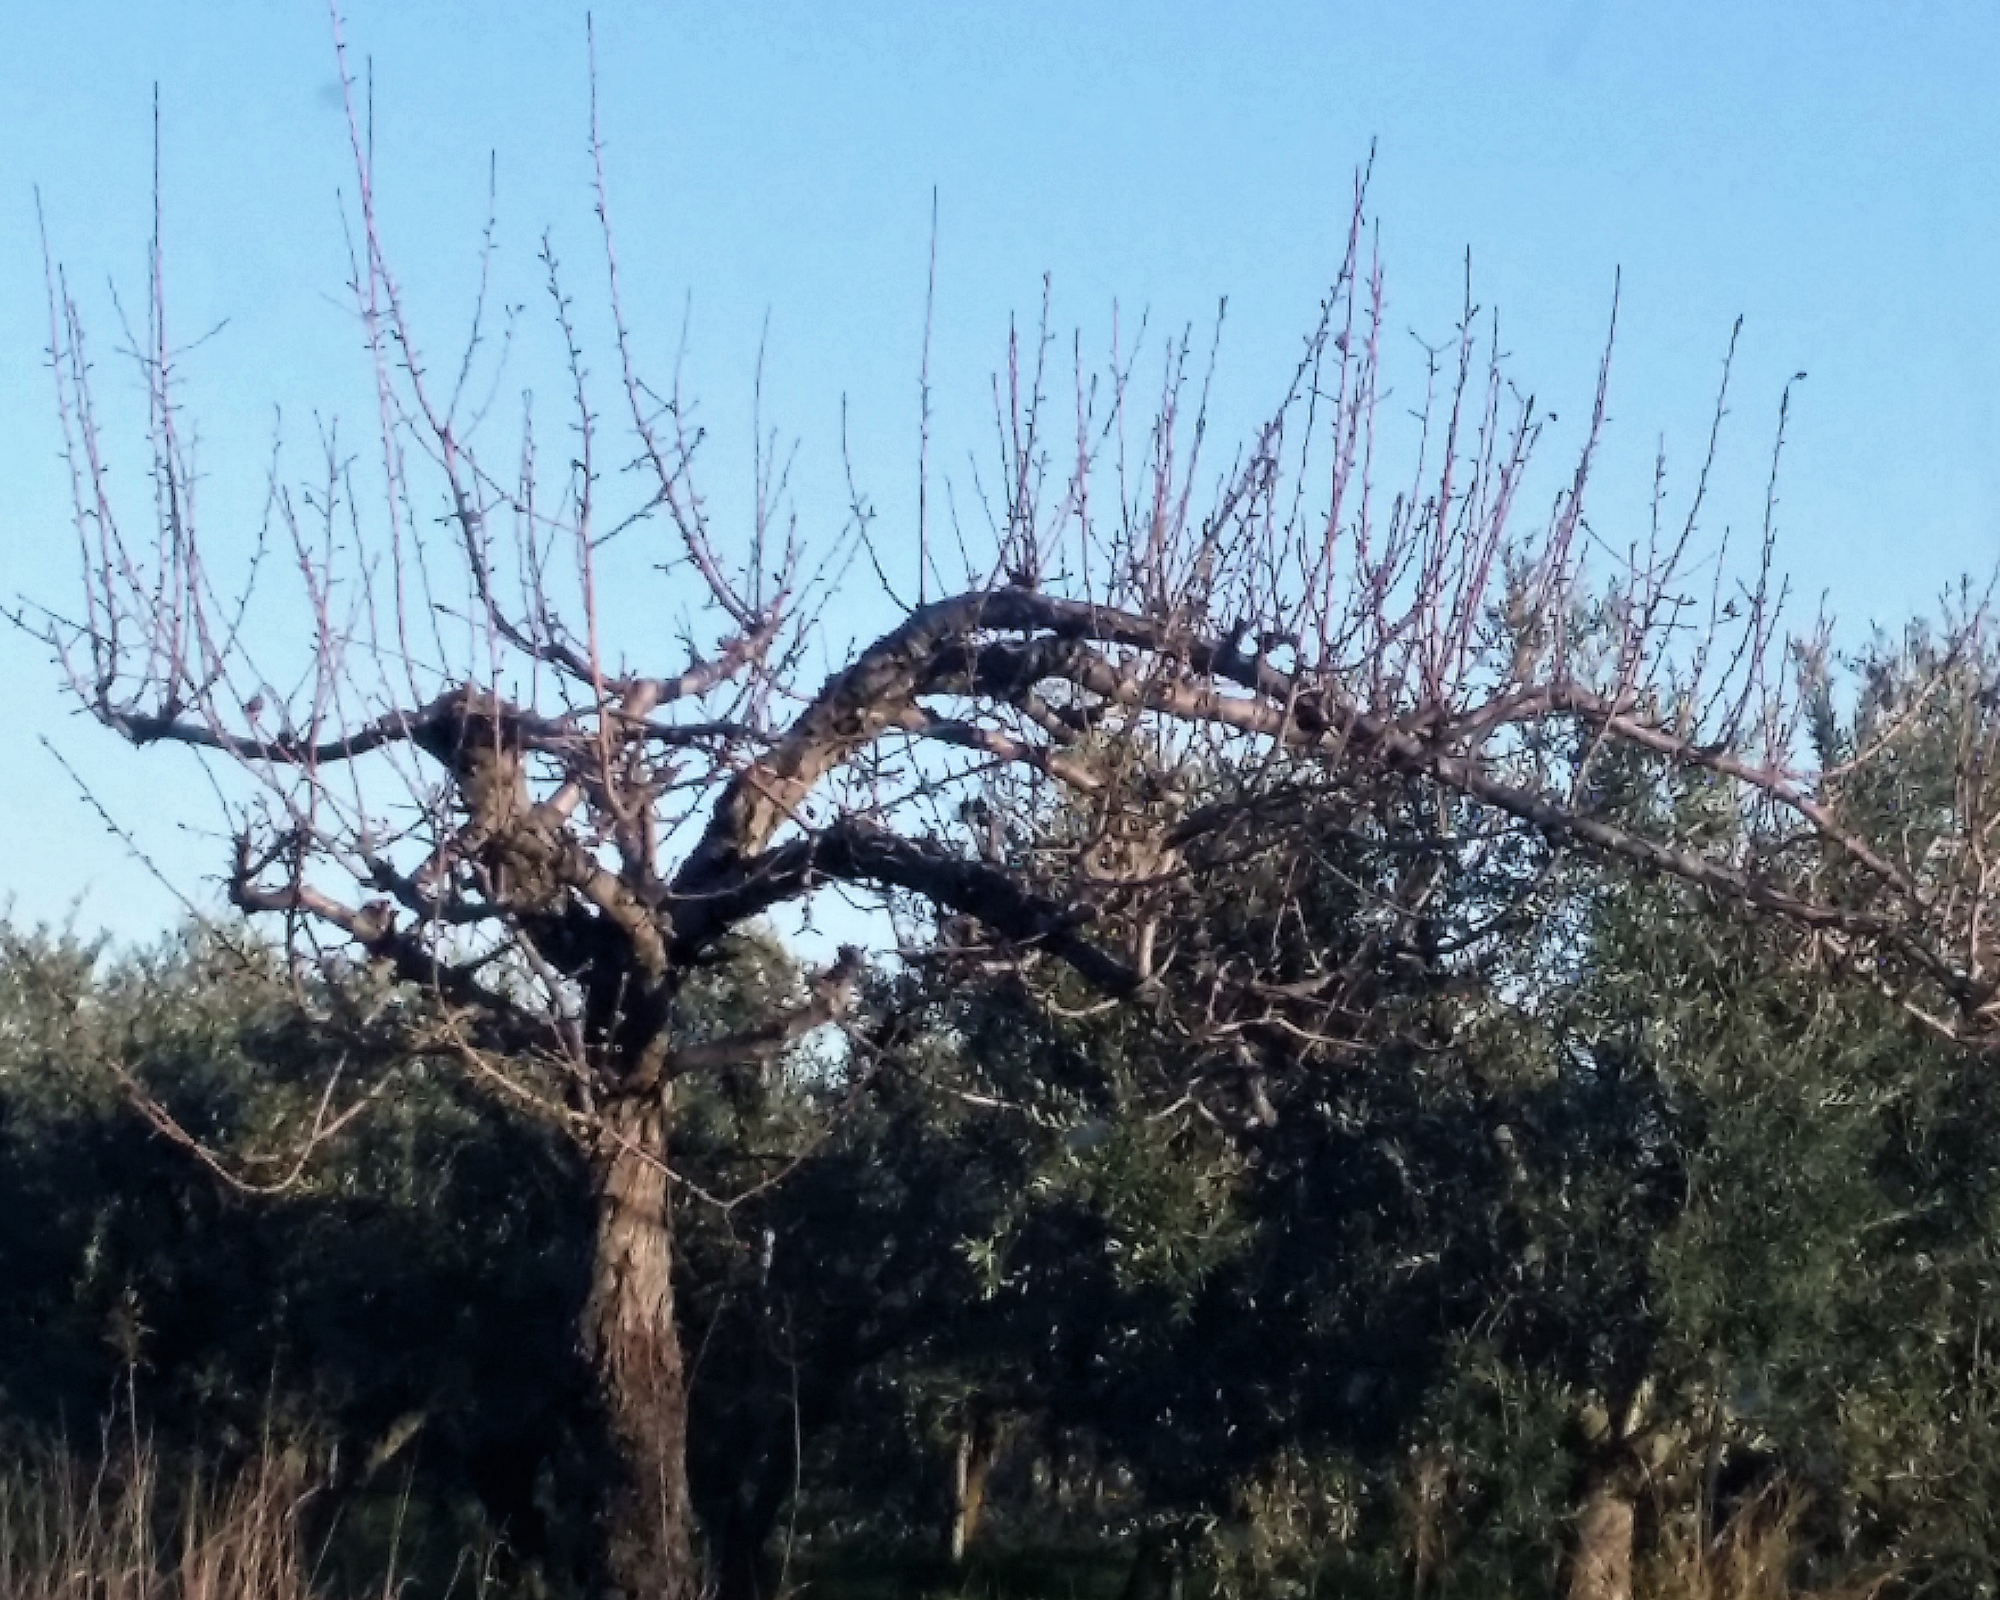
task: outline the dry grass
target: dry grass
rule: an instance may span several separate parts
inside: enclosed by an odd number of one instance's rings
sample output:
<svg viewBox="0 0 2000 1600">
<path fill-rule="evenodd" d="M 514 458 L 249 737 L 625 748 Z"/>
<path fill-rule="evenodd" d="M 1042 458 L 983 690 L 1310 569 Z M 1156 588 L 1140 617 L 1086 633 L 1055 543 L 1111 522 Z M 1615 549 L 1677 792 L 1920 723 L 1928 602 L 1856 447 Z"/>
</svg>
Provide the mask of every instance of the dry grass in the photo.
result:
<svg viewBox="0 0 2000 1600">
<path fill-rule="evenodd" d="M 260 1455 L 232 1477 L 215 1479 L 196 1473 L 166 1477 L 151 1450 L 139 1444 L 104 1467 L 91 1467 L 62 1452 L 41 1452 L 16 1460 L 0 1473 L 0 1600 L 320 1600 L 306 1556 L 300 1516 L 310 1494 L 296 1460 L 274 1450 Z"/>
<path fill-rule="evenodd" d="M 1836 1588 L 1801 1588 L 1796 1585 L 1799 1566 L 1798 1526 L 1807 1505 L 1802 1495 L 1776 1487 L 1740 1508 L 1719 1537 L 1705 1543 L 1696 1529 L 1683 1525 L 1669 1535 L 1640 1573 L 1635 1588 L 1642 1600 L 1872 1600 L 1887 1586 L 1888 1574 Z"/>
</svg>

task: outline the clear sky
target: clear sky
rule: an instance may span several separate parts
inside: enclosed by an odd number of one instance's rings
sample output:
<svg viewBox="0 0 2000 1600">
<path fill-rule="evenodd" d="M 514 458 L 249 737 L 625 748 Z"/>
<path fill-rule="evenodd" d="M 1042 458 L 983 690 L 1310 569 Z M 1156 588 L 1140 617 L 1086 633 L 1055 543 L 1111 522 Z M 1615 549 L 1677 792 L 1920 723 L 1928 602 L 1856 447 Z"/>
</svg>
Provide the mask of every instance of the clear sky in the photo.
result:
<svg viewBox="0 0 2000 1600">
<path fill-rule="evenodd" d="M 1113 298 L 1165 325 L 1204 320 L 1229 296 L 1223 391 L 1235 416 L 1278 392 L 1338 254 L 1353 170 L 1373 144 L 1393 328 L 1448 333 L 1470 249 L 1479 300 L 1499 308 L 1515 375 L 1571 423 L 1585 410 L 1616 271 L 1624 271 L 1610 454 L 1593 507 L 1601 529 L 1643 516 L 1645 472 L 1661 434 L 1684 474 L 1698 452 L 1731 323 L 1745 317 L 1720 521 L 1755 522 L 1779 391 L 1803 369 L 1783 481 L 1781 556 L 1806 592 L 1828 594 L 1849 635 L 1929 609 L 1947 582 L 2000 560 L 2000 95 L 2000 10 L 1989 3 L 1391 3 L 1188 4 L 1172 0 L 734 4 L 609 0 L 596 7 L 603 109 L 622 254 L 644 342 L 663 359 L 691 306 L 691 376 L 724 449 L 748 440 L 750 370 L 768 320 L 767 409 L 801 448 L 797 506 L 807 530 L 834 531 L 845 511 L 839 443 L 844 398 L 855 459 L 893 542 L 914 510 L 917 389 L 931 195 L 939 195 L 936 377 L 944 467 L 965 461 L 1012 310 L 1032 314 L 1049 273 L 1059 324 L 1102 338 Z M 0 20 L 0 591 L 63 606 L 72 593 L 33 189 L 40 185 L 53 245 L 84 296 L 111 379 L 116 329 L 104 284 L 140 297 L 150 219 L 151 97 L 162 97 L 168 285 L 183 333 L 228 323 L 187 365 L 217 552 L 253 505 L 278 406 L 294 439 L 334 408 L 365 424 L 365 374 L 344 302 L 340 191 L 353 187 L 321 0 L 13 0 Z M 545 226 L 589 299 L 592 267 L 584 7 L 564 0 L 349 0 L 350 43 L 373 62 L 380 179 L 390 254 L 441 345 L 468 306 L 493 157 L 508 291 L 527 299 Z M 0 890 L 19 914 L 142 935 L 172 919 L 174 898 L 123 858 L 42 743 L 48 739 L 191 895 L 222 861 L 207 785 L 180 751 L 129 752 L 65 711 L 42 653 L 10 631 L 0 641 L 14 736 L 0 747 Z"/>
</svg>

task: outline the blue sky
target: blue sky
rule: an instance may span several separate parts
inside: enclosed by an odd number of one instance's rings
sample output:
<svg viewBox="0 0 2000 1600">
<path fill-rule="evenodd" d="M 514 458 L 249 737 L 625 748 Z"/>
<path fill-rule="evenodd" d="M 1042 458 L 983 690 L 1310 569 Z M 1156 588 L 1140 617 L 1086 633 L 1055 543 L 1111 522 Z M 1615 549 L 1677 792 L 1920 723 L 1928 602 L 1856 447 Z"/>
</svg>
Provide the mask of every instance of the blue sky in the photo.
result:
<svg viewBox="0 0 2000 1600">
<path fill-rule="evenodd" d="M 1968 4 L 1174 4 L 713 4 L 612 0 L 596 8 L 602 100 L 621 250 L 643 346 L 663 362 L 690 310 L 690 376 L 719 442 L 711 468 L 741 481 L 754 356 L 768 325 L 767 411 L 801 446 L 797 506 L 807 531 L 833 532 L 844 513 L 839 420 L 891 541 L 914 509 L 917 391 L 931 197 L 938 192 L 938 460 L 954 471 L 975 443 L 1010 312 L 1033 313 L 1048 273 L 1059 323 L 1101 343 L 1113 299 L 1164 326 L 1206 321 L 1225 294 L 1224 415 L 1246 419 L 1280 388 L 1339 250 L 1353 171 L 1372 146 L 1393 329 L 1448 332 L 1469 248 L 1479 300 L 1499 308 L 1513 372 L 1569 424 L 1584 412 L 1617 270 L 1624 275 L 1609 451 L 1594 506 L 1601 529 L 1639 520 L 1655 441 L 1691 471 L 1733 321 L 1746 318 L 1717 523 L 1755 521 L 1779 391 L 1803 369 L 1783 481 L 1781 558 L 1809 596 L 1825 590 L 1849 637 L 1930 608 L 1943 586 L 2000 560 L 2000 96 L 2000 7 Z M 228 323 L 187 365 L 217 550 L 254 501 L 277 407 L 296 440 L 317 412 L 365 421 L 366 374 L 342 300 L 341 190 L 351 188 L 326 13 L 318 0 L 71 1 L 0 9 L 0 592 L 63 605 L 72 591 L 33 191 L 107 353 L 114 340 L 107 280 L 139 298 L 150 215 L 152 87 L 162 97 L 168 288 L 183 333 Z M 592 275 L 584 8 L 554 0 L 351 0 L 349 40 L 374 66 L 378 163 L 389 252 L 440 346 L 455 332 L 471 294 L 491 156 L 498 174 L 502 278 L 528 299 L 544 227 L 589 301 Z M 123 858 L 39 740 L 49 739 L 183 890 L 199 898 L 220 857 L 207 785 L 177 751 L 129 752 L 65 712 L 42 654 L 11 632 L 0 643 L 17 736 L 0 759 L 10 850 L 0 880 L 17 913 L 143 936 L 174 916 L 174 897 Z"/>
</svg>

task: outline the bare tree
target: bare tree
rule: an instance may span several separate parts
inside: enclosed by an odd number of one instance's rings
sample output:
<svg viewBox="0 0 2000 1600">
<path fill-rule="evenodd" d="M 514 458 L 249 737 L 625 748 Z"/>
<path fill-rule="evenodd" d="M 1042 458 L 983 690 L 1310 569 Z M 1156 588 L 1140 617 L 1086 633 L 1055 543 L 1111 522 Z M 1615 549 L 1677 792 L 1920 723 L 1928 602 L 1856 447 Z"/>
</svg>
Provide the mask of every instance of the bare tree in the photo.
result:
<svg viewBox="0 0 2000 1600">
<path fill-rule="evenodd" d="M 529 409 L 505 440 L 483 406 L 485 295 L 458 363 L 432 365 L 381 242 L 369 150 L 342 52 L 358 191 L 351 286 L 379 408 L 370 460 L 349 454 L 329 427 L 313 483 L 296 487 L 273 465 L 262 540 L 213 562 L 199 515 L 156 237 L 145 324 L 130 340 L 150 401 L 151 504 L 140 512 L 113 497 L 81 314 L 52 266 L 50 343 L 82 572 L 81 609 L 37 623 L 80 706 L 134 746 L 170 745 L 214 764 L 232 838 L 227 896 L 313 961 L 363 959 L 402 987 L 407 1042 L 562 1122 L 588 1150 L 600 1209 L 584 1329 L 620 1474 L 604 1508 L 605 1577 L 629 1596 L 698 1592 L 685 1467 L 685 1371 L 675 1324 L 672 1133 L 677 1083 L 775 1052 L 843 1014 L 864 958 L 845 950 L 800 1005 L 735 1038 L 687 1044 L 675 1021 L 684 981 L 733 928 L 833 887 L 925 915 L 928 956 L 1073 976 L 1184 1031 L 1319 1043 L 1352 1032 L 1350 972 L 1275 984 L 1248 952 L 1195 964 L 1159 933 L 1158 895 L 1232 851 L 1299 848 L 1290 793 L 1383 775 L 1433 796 L 1439 830 L 1524 830 L 1798 925 L 1807 949 L 1890 987 L 1942 1031 L 1981 1038 L 1992 1028 L 1990 716 L 1967 722 L 1957 790 L 1920 825 L 1871 831 L 1844 799 L 1897 752 L 1903 722 L 1833 771 L 1809 767 L 1803 721 L 1828 691 L 1825 637 L 1786 638 L 1768 555 L 1739 587 L 1696 562 L 1713 441 L 1686 505 L 1670 520 L 1663 490 L 1637 538 L 1587 576 L 1586 491 L 1604 420 L 1608 356 L 1579 453 L 1539 521 L 1521 510 L 1544 417 L 1503 378 L 1488 321 L 1468 302 L 1454 338 L 1424 356 L 1408 456 L 1391 482 L 1383 281 L 1358 187 L 1345 255 L 1280 404 L 1229 460 L 1216 459 L 1202 358 L 1188 337 L 1059 361 L 1048 323 L 1011 341 L 996 389 L 997 475 L 978 484 L 986 522 L 942 556 L 925 453 L 919 522 L 884 549 L 864 498 L 816 556 L 788 519 L 784 460 L 760 435 L 747 525 L 719 530 L 696 483 L 699 431 L 677 380 L 655 388 L 632 348 L 596 145 L 616 421 L 600 411 L 554 251 L 543 258 L 572 393 L 555 466 Z M 1608 750 L 1705 776 L 1761 825 L 1720 846 L 1613 817 L 1591 782 Z M 801 665 L 864 556 L 871 604 L 894 603 L 890 569 L 910 565 L 919 602 L 815 687 Z M 255 619 L 266 546 L 289 559 L 308 650 L 291 687 Z M 627 648 L 606 637 L 616 604 L 649 583 L 685 623 L 677 651 L 654 624 Z M 1388 939 L 1435 886 L 1414 879 L 1382 915 Z M 1938 682 L 1978 659 L 1972 624 L 1938 658 Z"/>
</svg>

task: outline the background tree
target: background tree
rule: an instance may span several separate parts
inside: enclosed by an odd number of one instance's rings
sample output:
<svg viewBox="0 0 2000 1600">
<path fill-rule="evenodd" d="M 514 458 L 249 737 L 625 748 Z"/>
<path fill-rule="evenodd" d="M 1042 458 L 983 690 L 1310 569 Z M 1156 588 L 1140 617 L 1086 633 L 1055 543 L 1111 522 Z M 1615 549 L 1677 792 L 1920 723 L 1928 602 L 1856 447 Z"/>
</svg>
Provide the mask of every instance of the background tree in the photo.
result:
<svg viewBox="0 0 2000 1600">
<path fill-rule="evenodd" d="M 1350 974 L 1354 1030 L 1340 1055 L 1255 1056 L 1162 1038 L 1141 1013 L 1048 1009 L 1008 978 L 948 1002 L 957 1095 L 1011 1119 L 1039 1169 L 976 1245 L 994 1299 L 1027 1304 L 1038 1276 L 1074 1286 L 1021 1319 L 1011 1385 L 1136 1468 L 1156 1514 L 1207 1519 L 1260 1500 L 1300 1462 L 1320 1462 L 1381 1516 L 1359 1548 L 1380 1549 L 1391 1511 L 1422 1586 L 1550 1586 L 1571 1525 L 1578 1592 L 1627 1591 L 1648 1552 L 1697 1550 L 1755 1491 L 1810 1500 L 1809 1546 L 1825 1575 L 1954 1563 L 1952 1583 L 1979 1569 L 1982 1517 L 1946 1486 L 1980 1480 L 1908 1454 L 1944 1405 L 1970 1439 L 1985 1413 L 1977 1341 L 1946 1307 L 1976 1303 L 1986 1258 L 1983 1200 L 1915 1201 L 1910 1162 L 1954 1184 L 1985 1168 L 1984 1096 L 1965 1089 L 1979 1062 L 1884 997 L 1828 983 L 1771 924 L 1727 920 L 1677 882 L 1634 883 L 1516 839 L 1504 850 L 1445 851 L 1378 789 L 1370 809 L 1321 807 L 1314 853 L 1194 880 L 1158 935 L 1210 951 L 1254 947 L 1277 975 L 1288 944 Z M 1642 760 L 1604 763 L 1605 804 L 1712 845 L 1741 822 L 1711 779 Z M 1892 801 L 1908 827 L 1924 827 L 1923 793 L 1948 793 L 1962 714 L 1946 688 L 1909 735 Z M 1422 931 L 1353 960 L 1399 877 L 1419 869 L 1439 882 Z M 1453 930 L 1523 904 L 1521 881 L 1540 883 L 1537 917 L 1512 916 L 1478 962 L 1423 962 L 1457 943 Z M 1939 1205 L 1962 1268 L 1919 1289 L 1904 1272 L 1939 1273 L 1944 1254 L 1903 1237 Z M 1914 1433 L 1856 1428 L 1860 1392 Z M 1919 1306 L 1945 1322 L 1913 1342 L 1885 1331 Z M 1880 1365 L 1904 1347 L 1954 1353 L 1940 1369 Z M 1864 701 L 1843 744 L 1865 742 L 1891 692 Z M 1876 675 L 1932 671 L 1920 638 L 1909 667 L 1886 662 Z"/>
</svg>

